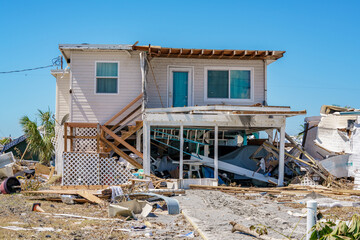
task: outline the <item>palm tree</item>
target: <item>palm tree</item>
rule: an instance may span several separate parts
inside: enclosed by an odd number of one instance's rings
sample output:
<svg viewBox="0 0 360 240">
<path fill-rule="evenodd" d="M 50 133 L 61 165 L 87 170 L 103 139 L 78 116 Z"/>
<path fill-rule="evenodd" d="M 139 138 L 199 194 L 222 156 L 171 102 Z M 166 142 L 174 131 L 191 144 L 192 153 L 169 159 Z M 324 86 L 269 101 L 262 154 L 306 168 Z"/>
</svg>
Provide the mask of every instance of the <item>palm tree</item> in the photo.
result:
<svg viewBox="0 0 360 240">
<path fill-rule="evenodd" d="M 20 119 L 20 123 L 22 126 L 24 132 L 27 136 L 26 140 L 29 145 L 28 150 L 33 154 L 38 154 L 41 164 L 49 164 L 54 152 L 54 148 L 52 143 L 52 139 L 55 134 L 54 126 L 55 128 L 55 122 L 52 116 L 50 109 L 45 112 L 38 110 L 38 115 L 40 118 L 40 126 L 38 126 L 37 121 L 31 121 L 28 116 L 24 116 Z"/>
</svg>

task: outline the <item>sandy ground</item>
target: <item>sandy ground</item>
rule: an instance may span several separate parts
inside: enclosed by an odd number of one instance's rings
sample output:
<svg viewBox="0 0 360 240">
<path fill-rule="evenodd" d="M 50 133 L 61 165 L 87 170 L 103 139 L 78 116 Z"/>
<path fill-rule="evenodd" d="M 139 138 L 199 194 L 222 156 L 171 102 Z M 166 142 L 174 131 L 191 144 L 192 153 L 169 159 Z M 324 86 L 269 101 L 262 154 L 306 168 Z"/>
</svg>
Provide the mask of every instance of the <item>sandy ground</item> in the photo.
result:
<svg viewBox="0 0 360 240">
<path fill-rule="evenodd" d="M 0 194 L 0 227 L 13 226 L 31 230 L 11 230 L 0 228 L 0 239 L 150 239 L 184 239 L 178 235 L 189 233 L 194 230 L 190 223 L 186 220 L 182 214 L 176 215 L 168 215 L 166 211 L 162 211 L 158 209 L 154 212 L 156 216 L 135 220 L 121 221 L 121 219 L 116 219 L 109 221 L 82 219 L 74 218 L 58 217 L 50 214 L 60 213 L 61 214 L 71 214 L 91 217 L 108 218 L 107 208 L 102 208 L 96 205 L 90 204 L 83 204 L 67 205 L 61 202 L 55 202 L 35 200 L 33 196 L 25 196 L 21 194 L 5 195 Z M 45 210 L 45 214 L 31 211 L 32 203 L 41 203 L 41 207 Z M 143 230 L 132 230 L 131 227 L 140 227 L 146 225 L 150 225 Z M 54 228 L 46 231 L 41 231 L 41 228 Z M 192 239 L 200 239 L 200 237 L 196 237 Z"/>
<path fill-rule="evenodd" d="M 256 197 L 249 199 L 243 198 L 239 198 L 235 196 L 217 191 L 197 190 L 188 190 L 185 196 L 177 197 L 183 210 L 189 215 L 203 232 L 208 239 L 255 239 L 240 233 L 231 233 L 232 226 L 228 222 L 234 221 L 248 227 L 254 225 L 261 224 L 268 227 L 269 236 L 281 239 L 285 237 L 275 232 L 277 231 L 288 236 L 293 232 L 292 237 L 296 239 L 300 239 L 306 231 L 306 219 L 292 216 L 286 212 L 289 211 L 301 213 L 301 210 L 285 206 L 263 197 L 259 193 Z"/>
<path fill-rule="evenodd" d="M 186 195 L 175 197 L 179 200 L 182 210 L 196 223 L 207 239 L 254 239 L 253 237 L 238 233 L 231 233 L 232 226 L 228 222 L 233 221 L 247 227 L 261 225 L 266 227 L 268 231 L 268 236 L 277 239 L 287 239 L 291 236 L 292 239 L 302 239 L 306 232 L 306 201 L 313 200 L 314 193 L 309 192 L 309 195 L 287 196 L 275 196 L 267 194 L 229 194 L 218 191 L 200 190 L 187 190 Z M 315 198 L 319 205 L 318 212 L 324 216 L 320 221 L 331 220 L 335 222 L 340 220 L 349 221 L 355 213 L 360 215 L 360 200 L 358 197 L 340 196 L 334 198 L 330 198 L 316 194 Z M 323 207 L 326 205 L 336 206 L 334 207 Z M 356 207 L 352 206 L 356 202 Z"/>
<path fill-rule="evenodd" d="M 7 195 L 0 195 L 0 239 L 189 239 L 179 236 L 193 231 L 196 239 L 201 239 L 200 235 L 183 215 L 168 215 L 167 211 L 155 210 L 153 217 L 141 218 L 137 220 L 127 220 L 116 218 L 109 220 L 106 207 L 86 203 L 82 204 L 67 205 L 61 202 L 54 202 L 38 200 L 39 196 L 25 196 L 21 194 Z M 200 190 L 187 190 L 185 195 L 174 197 L 179 200 L 181 209 L 195 223 L 208 239 L 255 239 L 247 235 L 231 232 L 232 227 L 228 222 L 233 221 L 248 227 L 261 225 L 267 228 L 270 237 L 281 239 L 291 235 L 292 239 L 301 239 L 306 232 L 306 219 L 300 215 L 305 215 L 305 205 L 300 203 L 308 200 L 302 196 L 290 196 L 277 197 L 266 194 L 229 194 L 218 191 Z M 358 198 L 354 199 L 345 197 L 333 200 L 348 206 L 328 208 L 319 207 L 325 219 L 350 220 L 353 214 L 360 214 L 360 207 L 353 207 L 351 202 L 359 202 Z M 71 214 L 90 217 L 107 218 L 107 220 L 102 220 L 60 217 L 53 214 Z M 46 213 L 31 212 L 32 203 L 39 202 Z M 1 228 L 10 226 L 24 228 L 21 230 L 12 230 Z M 329 203 L 332 199 L 318 199 L 319 203 Z M 140 227 L 144 225 L 148 226 L 142 230 L 135 230 L 131 227 Z"/>
</svg>

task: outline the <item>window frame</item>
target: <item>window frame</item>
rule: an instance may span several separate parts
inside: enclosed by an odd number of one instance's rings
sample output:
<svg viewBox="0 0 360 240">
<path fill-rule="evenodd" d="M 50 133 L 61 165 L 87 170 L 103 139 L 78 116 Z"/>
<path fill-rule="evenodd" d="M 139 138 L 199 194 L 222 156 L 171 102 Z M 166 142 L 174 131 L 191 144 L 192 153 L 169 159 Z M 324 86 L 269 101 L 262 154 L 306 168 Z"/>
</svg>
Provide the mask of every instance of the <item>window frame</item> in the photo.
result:
<svg viewBox="0 0 360 240">
<path fill-rule="evenodd" d="M 120 62 L 118 61 L 109 61 L 106 60 L 102 61 L 95 61 L 94 74 L 95 75 L 94 80 L 95 78 L 94 85 L 94 94 L 97 95 L 119 95 L 120 86 L 119 82 L 120 76 Z M 98 93 L 97 90 L 97 78 L 116 78 L 117 80 L 117 92 L 115 93 Z M 97 63 L 117 63 L 118 66 L 117 71 L 117 77 L 109 76 L 97 76 Z"/>
<path fill-rule="evenodd" d="M 208 67 L 204 67 L 204 102 L 215 103 L 221 102 L 228 103 L 249 103 L 254 102 L 254 68 L 252 67 L 236 67 L 216 66 L 206 66 Z M 231 74 L 229 71 L 228 88 L 228 98 L 208 98 L 208 71 L 210 70 L 221 71 L 242 70 L 246 71 L 250 71 L 250 99 L 231 98 L 231 93 L 230 89 L 231 85 Z"/>
</svg>

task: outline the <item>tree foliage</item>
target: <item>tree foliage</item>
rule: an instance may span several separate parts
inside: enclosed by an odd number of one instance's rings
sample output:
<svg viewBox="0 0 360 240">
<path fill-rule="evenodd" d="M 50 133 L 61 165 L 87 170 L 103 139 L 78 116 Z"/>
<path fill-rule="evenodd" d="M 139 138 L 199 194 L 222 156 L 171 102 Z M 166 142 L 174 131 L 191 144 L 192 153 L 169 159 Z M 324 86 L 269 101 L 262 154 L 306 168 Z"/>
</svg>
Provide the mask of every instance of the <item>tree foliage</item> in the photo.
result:
<svg viewBox="0 0 360 240">
<path fill-rule="evenodd" d="M 352 217 L 349 227 L 344 221 L 340 221 L 337 225 L 334 222 L 330 221 L 323 223 L 318 223 L 313 227 L 313 231 L 311 235 L 310 240 L 338 240 L 342 239 L 347 240 L 356 240 L 360 239 L 360 216 L 356 214 Z"/>
<path fill-rule="evenodd" d="M 20 123 L 22 127 L 24 132 L 27 136 L 26 140 L 29 145 L 28 149 L 31 153 L 39 156 L 40 162 L 44 164 L 48 164 L 52 157 L 54 152 L 54 148 L 52 143 L 52 139 L 55 134 L 54 126 L 55 128 L 55 122 L 53 118 L 52 119 L 52 114 L 50 110 L 44 112 L 38 109 L 38 115 L 40 119 L 40 123 L 39 127 L 37 121 L 31 121 L 28 116 L 24 116 L 20 119 Z"/>
</svg>

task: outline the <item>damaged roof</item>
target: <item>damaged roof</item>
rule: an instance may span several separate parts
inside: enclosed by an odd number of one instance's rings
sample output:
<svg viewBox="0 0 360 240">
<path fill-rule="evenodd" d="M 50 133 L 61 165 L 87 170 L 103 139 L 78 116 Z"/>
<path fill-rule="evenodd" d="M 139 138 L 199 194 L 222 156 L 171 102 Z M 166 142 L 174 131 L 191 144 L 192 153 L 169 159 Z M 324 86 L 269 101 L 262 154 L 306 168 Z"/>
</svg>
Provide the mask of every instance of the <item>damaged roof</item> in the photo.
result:
<svg viewBox="0 0 360 240">
<path fill-rule="evenodd" d="M 153 57 L 167 57 L 186 58 L 221 59 L 231 59 L 254 60 L 276 60 L 284 56 L 285 51 L 263 50 L 234 50 L 226 49 L 222 50 L 210 49 L 201 49 L 179 48 L 172 48 L 156 46 L 135 46 L 134 44 L 133 49 L 135 50 L 146 51 Z"/>
<path fill-rule="evenodd" d="M 59 48 L 63 55 L 64 55 L 65 59 L 69 59 L 69 53 L 71 50 L 92 51 L 119 51 L 124 50 L 145 51 L 152 57 L 188 58 L 211 59 L 230 59 L 253 60 L 276 60 L 284 56 L 285 51 L 265 50 L 241 50 L 225 49 L 221 50 L 217 49 L 202 49 L 180 48 L 173 48 L 157 46 L 153 46 L 149 44 L 148 46 L 137 46 L 136 43 L 132 45 L 126 44 L 91 44 L 85 43 L 83 44 L 59 44 Z"/>
</svg>

